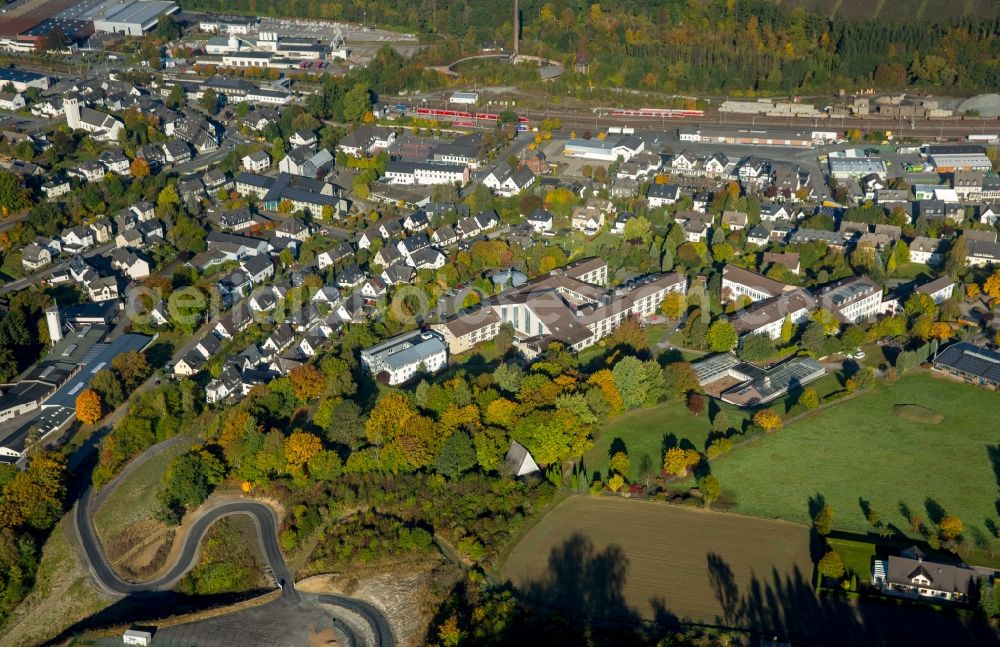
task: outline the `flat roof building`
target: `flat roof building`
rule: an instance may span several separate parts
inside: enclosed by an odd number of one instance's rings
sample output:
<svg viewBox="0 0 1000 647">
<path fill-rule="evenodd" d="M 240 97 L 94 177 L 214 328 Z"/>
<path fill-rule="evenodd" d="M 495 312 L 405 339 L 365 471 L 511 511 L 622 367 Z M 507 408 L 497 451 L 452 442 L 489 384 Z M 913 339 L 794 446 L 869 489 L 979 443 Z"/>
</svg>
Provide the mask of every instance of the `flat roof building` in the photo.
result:
<svg viewBox="0 0 1000 647">
<path fill-rule="evenodd" d="M 106 5 L 104 11 L 94 19 L 94 28 L 96 32 L 140 36 L 156 27 L 160 16 L 173 14 L 181 10 L 176 3 L 169 0 L 135 0 L 124 4 L 115 3 L 110 5 Z"/>
</svg>

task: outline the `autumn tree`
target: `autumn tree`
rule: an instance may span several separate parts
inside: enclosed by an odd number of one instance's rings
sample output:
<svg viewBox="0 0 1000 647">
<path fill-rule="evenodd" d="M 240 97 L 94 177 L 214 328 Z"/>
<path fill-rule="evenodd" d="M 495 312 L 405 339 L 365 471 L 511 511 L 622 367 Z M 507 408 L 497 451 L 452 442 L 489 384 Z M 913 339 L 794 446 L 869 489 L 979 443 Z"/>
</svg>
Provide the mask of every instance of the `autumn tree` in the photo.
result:
<svg viewBox="0 0 1000 647">
<path fill-rule="evenodd" d="M 691 392 L 699 391 L 700 387 L 697 375 L 689 362 L 683 361 L 678 361 L 668 365 L 664 371 L 667 392 L 671 395 L 677 397 L 682 397 Z"/>
<path fill-rule="evenodd" d="M 587 382 L 598 387 L 603 395 L 612 413 L 620 411 L 623 406 L 623 401 L 622 396 L 616 385 L 615 379 L 611 371 L 607 369 L 601 369 L 593 374 Z"/>
<path fill-rule="evenodd" d="M 783 345 L 787 345 L 791 341 L 794 330 L 790 315 L 787 314 L 782 324 L 780 335 L 780 340 Z"/>
<path fill-rule="evenodd" d="M 834 510 L 830 504 L 824 504 L 822 508 L 816 513 L 813 519 L 813 526 L 817 533 L 822 536 L 828 535 L 832 529 Z"/>
<path fill-rule="evenodd" d="M 648 349 L 649 341 L 641 327 L 637 317 L 632 316 L 625 319 L 612 333 L 607 339 L 607 346 L 611 348 L 627 347 L 636 352 Z"/>
<path fill-rule="evenodd" d="M 730 352 L 736 345 L 738 340 L 736 331 L 732 324 L 728 321 L 724 319 L 718 319 L 711 324 L 708 332 L 707 339 L 710 349 L 714 352 Z"/>
<path fill-rule="evenodd" d="M 76 418 L 85 424 L 94 424 L 100 420 L 103 414 L 102 410 L 103 406 L 101 399 L 97 392 L 89 388 L 80 392 L 76 399 Z"/>
<path fill-rule="evenodd" d="M 122 382 L 126 390 L 130 391 L 139 385 L 151 374 L 152 370 L 145 355 L 140 352 L 133 351 L 120 354 L 112 360 L 112 367 Z"/>
<path fill-rule="evenodd" d="M 618 451 L 609 459 L 609 466 L 612 471 L 618 474 L 625 475 L 629 473 L 631 463 L 628 454 L 622 451 Z"/>
<path fill-rule="evenodd" d="M 752 419 L 754 423 L 769 433 L 780 430 L 783 424 L 781 418 L 776 412 L 769 408 L 765 408 L 755 413 Z"/>
<path fill-rule="evenodd" d="M 374 445 L 381 446 L 396 437 L 406 425 L 416 414 L 408 400 L 402 393 L 391 392 L 382 396 L 376 403 L 365 424 L 365 431 L 368 441 Z"/>
<path fill-rule="evenodd" d="M 131 163 L 128 170 L 130 175 L 135 179 L 140 180 L 145 177 L 149 177 L 149 164 L 144 157 L 136 157 Z"/>
<path fill-rule="evenodd" d="M 670 475 L 682 477 L 686 475 L 690 469 L 699 463 L 701 459 L 700 455 L 697 451 L 690 449 L 686 450 L 678 447 L 670 448 L 664 455 L 663 471 Z"/>
<path fill-rule="evenodd" d="M 839 580 L 845 575 L 845 567 L 841 557 L 836 552 L 831 550 L 826 553 L 820 560 L 818 566 L 819 573 L 825 577 Z"/>
<path fill-rule="evenodd" d="M 814 409 L 819 406 L 820 400 L 819 396 L 816 390 L 812 388 L 806 388 L 801 394 L 798 399 L 798 403 L 808 410 Z"/>
<path fill-rule="evenodd" d="M 4 484 L 0 514 L 4 519 L 6 525 L 15 527 L 25 525 L 35 529 L 44 529 L 52 527 L 62 515 L 65 492 L 65 477 L 66 459 L 60 452 L 42 451 L 33 456 L 25 470 L 17 473 L 12 480 Z"/>
<path fill-rule="evenodd" d="M 285 460 L 290 472 L 294 473 L 300 473 L 303 466 L 322 450 L 322 441 L 316 436 L 308 432 L 295 431 L 285 440 Z"/>
<path fill-rule="evenodd" d="M 984 281 L 983 288 L 983 292 L 993 300 L 1000 300 L 1000 270 L 997 270 Z"/>
<path fill-rule="evenodd" d="M 676 320 L 682 316 L 686 307 L 686 300 L 684 296 L 681 292 L 671 291 L 665 297 L 660 307 L 660 312 L 669 319 Z"/>
<path fill-rule="evenodd" d="M 940 533 L 943 539 L 950 541 L 957 539 L 964 530 L 964 525 L 959 517 L 952 515 L 945 515 L 939 522 Z"/>
<path fill-rule="evenodd" d="M 326 386 L 323 373 L 311 364 L 303 364 L 294 368 L 289 372 L 288 376 L 293 386 L 296 398 L 301 402 L 305 402 L 319 397 L 324 391 Z"/>
<path fill-rule="evenodd" d="M 702 478 L 699 483 L 699 487 L 706 508 L 710 507 L 711 503 L 715 501 L 721 494 L 721 484 L 716 476 L 709 474 Z"/>
</svg>

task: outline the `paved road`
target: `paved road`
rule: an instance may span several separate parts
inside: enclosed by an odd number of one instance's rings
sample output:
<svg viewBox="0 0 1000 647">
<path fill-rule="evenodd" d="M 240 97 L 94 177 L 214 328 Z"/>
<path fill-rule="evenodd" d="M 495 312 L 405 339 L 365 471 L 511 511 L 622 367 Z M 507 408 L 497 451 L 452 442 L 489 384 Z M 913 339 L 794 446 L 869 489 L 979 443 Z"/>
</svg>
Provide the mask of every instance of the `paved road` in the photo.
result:
<svg viewBox="0 0 1000 647">
<path fill-rule="evenodd" d="M 357 599 L 336 595 L 302 595 L 295 589 L 293 575 L 287 567 L 277 541 L 277 519 L 272 508 L 262 503 L 241 500 L 223 501 L 210 505 L 192 525 L 182 539 L 184 543 L 180 553 L 173 565 L 161 577 L 145 582 L 131 582 L 123 579 L 115 573 L 107 559 L 93 523 L 93 513 L 126 476 L 138 469 L 150 459 L 170 447 L 193 440 L 186 436 L 178 436 L 151 447 L 132 460 L 120 474 L 96 494 L 89 483 L 74 508 L 72 519 L 89 569 L 100 587 L 113 594 L 126 595 L 141 593 L 169 591 L 183 576 L 197 564 L 201 540 L 212 524 L 224 517 L 235 514 L 244 514 L 254 519 L 262 549 L 276 581 L 282 585 L 282 599 L 287 603 L 320 602 L 345 608 L 363 617 L 370 626 L 378 647 L 392 647 L 395 643 L 390 626 L 382 613 L 371 604 Z"/>
<path fill-rule="evenodd" d="M 51 266 L 29 276 L 6 284 L 0 287 L 0 294 L 4 294 L 12 291 L 17 291 L 28 287 L 58 271 L 67 270 L 69 267 L 69 258 L 67 260 Z M 102 254 L 114 248 L 116 244 L 112 241 L 88 250 L 82 254 L 84 258 L 90 258 L 96 255 Z"/>
</svg>

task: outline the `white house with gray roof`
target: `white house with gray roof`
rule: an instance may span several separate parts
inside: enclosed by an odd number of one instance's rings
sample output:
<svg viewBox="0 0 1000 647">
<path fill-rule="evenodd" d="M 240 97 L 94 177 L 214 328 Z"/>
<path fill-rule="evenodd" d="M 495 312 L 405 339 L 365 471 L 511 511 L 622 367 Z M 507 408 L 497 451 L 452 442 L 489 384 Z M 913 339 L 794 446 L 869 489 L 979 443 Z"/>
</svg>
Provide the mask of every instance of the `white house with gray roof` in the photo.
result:
<svg viewBox="0 0 1000 647">
<path fill-rule="evenodd" d="M 437 332 L 416 330 L 393 337 L 380 344 L 361 351 L 361 362 L 375 377 L 385 373 L 388 385 L 397 385 L 405 382 L 422 371 L 433 373 L 443 369 L 447 364 L 448 346 Z"/>
</svg>

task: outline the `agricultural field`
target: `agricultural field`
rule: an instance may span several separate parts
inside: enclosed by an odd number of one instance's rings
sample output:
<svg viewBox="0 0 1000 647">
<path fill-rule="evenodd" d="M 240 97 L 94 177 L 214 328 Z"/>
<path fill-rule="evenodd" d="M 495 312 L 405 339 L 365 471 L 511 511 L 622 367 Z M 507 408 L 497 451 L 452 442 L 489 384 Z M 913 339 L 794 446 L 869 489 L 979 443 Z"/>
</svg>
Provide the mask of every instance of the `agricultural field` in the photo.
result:
<svg viewBox="0 0 1000 647">
<path fill-rule="evenodd" d="M 681 508 L 655 502 L 602 497 L 572 496 L 563 501 L 522 537 L 502 567 L 502 575 L 525 592 L 600 616 L 604 610 L 652 621 L 663 607 L 676 616 L 711 623 L 727 614 L 715 584 L 730 579 L 725 585 L 745 592 L 754 584 L 809 588 L 812 570 L 809 554 L 809 536 L 807 528 L 791 524 Z M 769 580 L 773 569 L 780 582 Z"/>
<path fill-rule="evenodd" d="M 1000 446 L 996 418 L 1000 405 L 1000 394 L 920 373 L 888 386 L 880 383 L 871 393 L 833 405 L 797 421 L 777 433 L 719 459 L 710 466 L 723 485 L 722 503 L 743 514 L 809 523 L 813 509 L 822 501 L 834 507 L 834 528 L 863 533 L 873 531 L 862 509 L 869 505 L 884 524 L 916 538 L 912 523 L 918 516 L 923 525 L 935 523 L 943 514 L 957 515 L 965 523 L 965 535 L 978 549 L 987 551 L 997 515 L 997 482 L 1000 475 Z"/>
<path fill-rule="evenodd" d="M 654 620 L 664 623 L 689 621 L 758 631 L 798 643 L 839 645 L 936 644 L 994 644 L 998 633 L 980 621 L 928 613 L 923 609 L 876 604 L 855 604 L 836 598 L 818 598 L 813 591 L 808 528 L 800 525 L 668 505 L 660 502 L 577 495 L 564 500 L 521 536 L 499 570 L 500 577 L 510 581 L 530 600 L 558 608 L 580 620 Z"/>
</svg>

